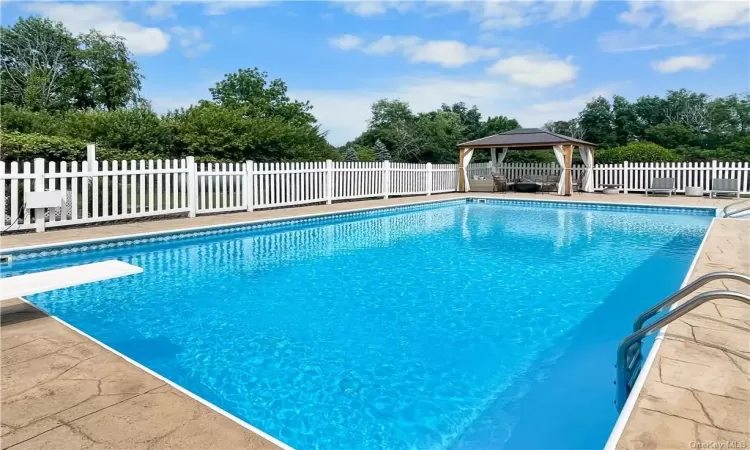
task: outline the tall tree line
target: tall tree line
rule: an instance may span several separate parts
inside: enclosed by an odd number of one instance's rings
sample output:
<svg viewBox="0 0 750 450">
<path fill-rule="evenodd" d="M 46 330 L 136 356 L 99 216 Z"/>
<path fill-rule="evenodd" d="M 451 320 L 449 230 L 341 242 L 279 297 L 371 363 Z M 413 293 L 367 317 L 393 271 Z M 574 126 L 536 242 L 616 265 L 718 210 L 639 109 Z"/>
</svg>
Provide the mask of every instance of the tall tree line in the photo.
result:
<svg viewBox="0 0 750 450">
<path fill-rule="evenodd" d="M 692 160 L 697 161 L 714 159 L 732 161 L 750 161 L 750 93 L 736 94 L 712 99 L 706 94 L 681 90 L 667 92 L 665 96 L 642 96 L 632 103 L 620 95 L 613 96 L 612 101 L 600 96 L 592 99 L 576 117 L 570 120 L 548 122 L 542 127 L 551 131 L 594 143 L 598 145 L 597 161 L 616 163 L 626 160 L 635 162 Z M 384 144 L 396 161 L 454 163 L 457 159 L 456 144 L 522 127 L 517 120 L 504 116 L 484 118 L 476 106 L 469 108 L 464 103 L 444 104 L 437 110 L 424 113 L 413 113 L 406 101 L 383 99 L 372 104 L 368 127 L 360 136 L 344 146 L 357 148 L 366 155 L 377 140 Z M 534 151 L 516 151 L 508 154 L 507 162 L 551 162 L 555 160 L 552 152 Z M 480 152 L 473 160 L 481 161 L 488 156 Z"/>
<path fill-rule="evenodd" d="M 568 121 L 551 122 L 545 125 L 550 130 L 580 138 L 598 144 L 606 157 L 625 151 L 624 147 L 646 148 L 645 143 L 655 144 L 671 160 L 703 160 L 718 159 L 740 161 L 750 161 L 750 93 L 735 94 L 724 97 L 712 98 L 706 94 L 681 89 L 668 91 L 664 97 L 654 96 L 642 96 L 632 103 L 620 95 L 614 95 L 611 102 L 602 96 L 591 100 L 575 118 Z"/>
</svg>

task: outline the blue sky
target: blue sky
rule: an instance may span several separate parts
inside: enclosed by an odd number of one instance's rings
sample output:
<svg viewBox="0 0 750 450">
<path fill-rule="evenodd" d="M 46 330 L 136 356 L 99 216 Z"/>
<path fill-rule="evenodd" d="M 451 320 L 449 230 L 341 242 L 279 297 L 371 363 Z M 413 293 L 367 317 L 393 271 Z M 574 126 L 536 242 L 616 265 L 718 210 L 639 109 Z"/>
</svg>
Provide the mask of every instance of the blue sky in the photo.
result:
<svg viewBox="0 0 750 450">
<path fill-rule="evenodd" d="M 524 127 L 540 126 L 548 120 L 573 118 L 592 96 L 618 93 L 630 99 L 683 87 L 717 96 L 750 90 L 750 1 L 733 1 L 501 1 L 361 2 L 249 1 L 223 2 L 20 2 L 2 1 L 2 24 L 12 24 L 18 16 L 43 15 L 62 22 L 75 33 L 93 29 L 124 35 L 145 76 L 143 94 L 159 112 L 188 105 L 208 96 L 208 89 L 226 73 L 245 67 L 257 67 L 287 82 L 290 96 L 313 103 L 313 111 L 336 146 L 357 136 L 366 126 L 371 103 L 380 98 L 400 98 L 409 102 L 415 111 L 433 110 L 443 102 L 463 101 L 479 107 L 484 116 L 502 114 L 518 119 Z"/>
</svg>

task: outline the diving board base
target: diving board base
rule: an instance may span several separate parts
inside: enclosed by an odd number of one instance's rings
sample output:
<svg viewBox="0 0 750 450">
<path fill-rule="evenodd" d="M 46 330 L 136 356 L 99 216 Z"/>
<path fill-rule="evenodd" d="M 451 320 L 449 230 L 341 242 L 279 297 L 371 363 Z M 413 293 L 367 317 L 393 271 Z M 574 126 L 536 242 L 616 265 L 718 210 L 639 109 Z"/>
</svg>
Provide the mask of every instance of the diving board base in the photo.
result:
<svg viewBox="0 0 750 450">
<path fill-rule="evenodd" d="M 5 278 L 0 278 L 0 301 L 75 286 L 141 273 L 143 269 L 137 266 L 116 260 L 109 260 L 101 262 L 80 265 Z"/>
</svg>

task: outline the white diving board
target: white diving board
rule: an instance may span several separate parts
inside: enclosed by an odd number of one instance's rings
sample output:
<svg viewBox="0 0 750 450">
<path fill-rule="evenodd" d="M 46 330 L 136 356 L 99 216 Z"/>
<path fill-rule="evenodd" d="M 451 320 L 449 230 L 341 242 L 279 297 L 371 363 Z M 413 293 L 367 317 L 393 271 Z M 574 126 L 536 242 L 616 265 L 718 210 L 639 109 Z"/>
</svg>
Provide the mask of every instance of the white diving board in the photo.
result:
<svg viewBox="0 0 750 450">
<path fill-rule="evenodd" d="M 0 301 L 79 285 L 137 274 L 143 272 L 142 268 L 117 260 L 109 260 L 101 262 L 92 263 L 4 278 L 0 278 Z"/>
</svg>

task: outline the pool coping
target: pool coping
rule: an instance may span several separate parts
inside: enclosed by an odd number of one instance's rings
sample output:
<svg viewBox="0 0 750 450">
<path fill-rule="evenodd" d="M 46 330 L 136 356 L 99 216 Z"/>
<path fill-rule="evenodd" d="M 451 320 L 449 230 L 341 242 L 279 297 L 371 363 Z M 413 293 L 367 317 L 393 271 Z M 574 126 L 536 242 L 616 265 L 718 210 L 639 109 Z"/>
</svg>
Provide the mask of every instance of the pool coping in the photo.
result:
<svg viewBox="0 0 750 450">
<path fill-rule="evenodd" d="M 635 406 L 646 383 L 647 378 L 655 362 L 659 350 L 664 340 L 669 324 L 661 328 L 658 333 L 634 384 L 633 388 L 629 394 L 626 401 L 621 410 L 605 445 L 603 450 L 616 450 L 619 441 L 635 409 Z M 713 217 L 707 229 L 682 282 L 679 289 L 684 288 L 688 283 L 698 262 L 713 227 L 717 219 Z M 670 307 L 670 311 L 679 306 L 676 302 Z"/>
<path fill-rule="evenodd" d="M 607 206 L 615 208 L 662 209 L 688 209 L 713 211 L 714 214 L 683 282 L 682 287 L 686 284 L 694 269 L 712 226 L 721 212 L 721 208 L 702 206 L 667 204 L 663 205 L 622 202 L 604 202 L 566 199 L 544 199 L 505 197 L 477 194 L 468 194 L 460 197 L 427 200 L 395 205 L 372 206 L 329 212 L 306 214 L 289 217 L 258 219 L 225 224 L 208 225 L 105 237 L 0 249 L 0 256 L 13 255 L 21 253 L 80 245 L 99 244 L 197 232 L 226 229 L 230 230 L 244 226 L 301 221 L 305 219 L 332 218 L 373 211 L 406 209 L 421 206 L 442 203 L 467 203 L 477 200 L 490 200 L 495 204 L 510 203 L 527 203 L 531 206 L 535 203 L 602 206 Z M 250 424 L 155 372 L 55 316 L 24 298 L 19 298 L 24 302 L 42 310 L 56 321 L 96 343 L 139 368 L 154 376 L 195 400 L 284 449 L 293 449 L 289 445 Z M 660 331 L 637 380 L 634 388 L 617 420 L 604 449 L 614 449 L 634 408 L 637 399 L 660 346 L 666 327 Z M 609 445 L 615 435 L 614 444 Z"/>
</svg>

